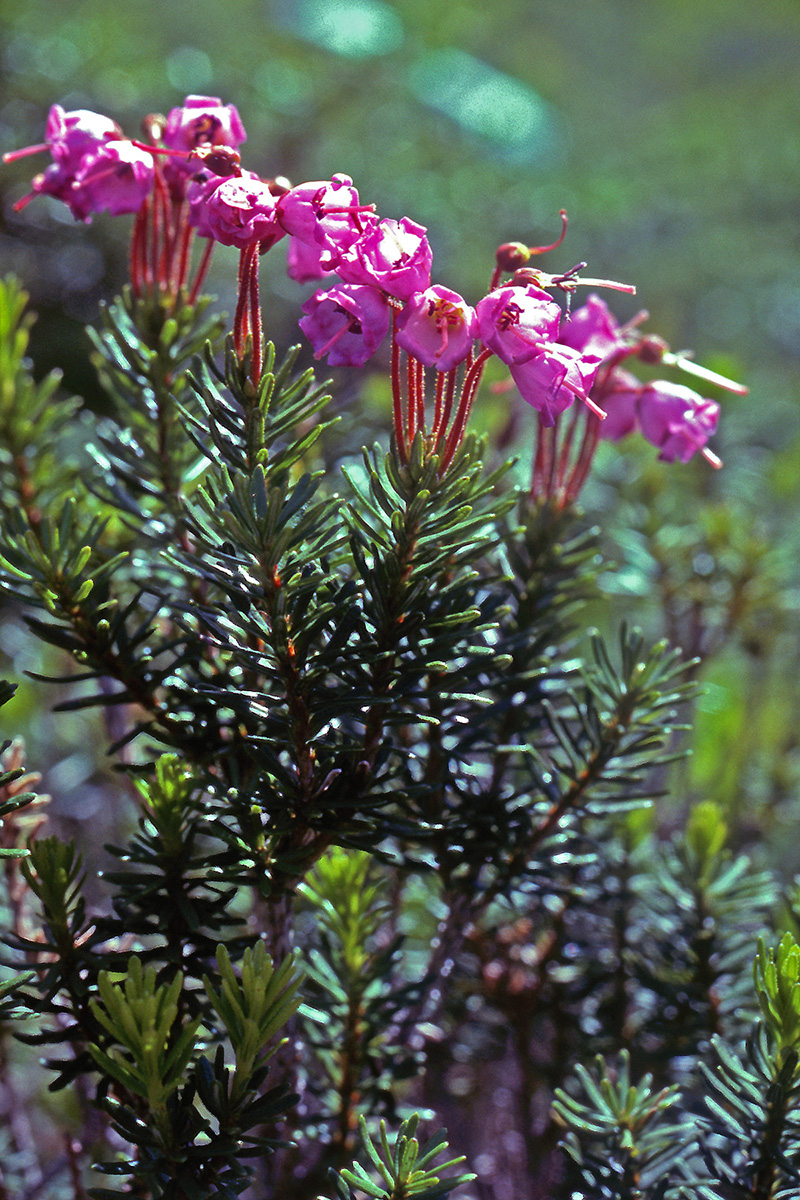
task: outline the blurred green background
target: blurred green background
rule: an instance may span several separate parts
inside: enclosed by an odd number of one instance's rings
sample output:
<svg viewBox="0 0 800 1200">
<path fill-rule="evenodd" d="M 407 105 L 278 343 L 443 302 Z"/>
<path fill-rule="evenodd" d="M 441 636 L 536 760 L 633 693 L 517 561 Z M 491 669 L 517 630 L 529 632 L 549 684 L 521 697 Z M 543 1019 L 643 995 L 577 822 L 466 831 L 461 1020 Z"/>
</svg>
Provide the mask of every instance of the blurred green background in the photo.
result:
<svg viewBox="0 0 800 1200">
<path fill-rule="evenodd" d="M 621 320 L 646 305 L 654 332 L 750 385 L 749 398 L 725 397 L 717 449 L 725 469 L 655 465 L 652 447 L 605 448 L 585 501 L 617 566 L 607 571 L 593 620 L 628 612 L 656 635 L 665 632 L 704 658 L 694 758 L 678 778 L 684 798 L 710 796 L 738 814 L 742 839 L 753 821 L 766 830 L 787 871 L 796 867 L 785 829 L 796 816 L 800 758 L 798 629 L 800 461 L 800 256 L 797 228 L 800 163 L 800 8 L 795 0 L 494 0 L 232 0 L 228 3 L 86 0 L 54 6 L 50 0 L 4 0 L 0 9 L 0 152 L 40 141 L 49 104 L 103 110 L 135 137 L 144 114 L 178 105 L 186 93 L 214 94 L 237 105 L 249 134 L 243 161 L 262 175 L 286 174 L 294 183 L 345 170 L 384 216 L 408 215 L 429 227 L 436 279 L 476 300 L 484 291 L 498 242 L 550 242 L 559 230 L 558 209 L 570 212 L 568 241 L 548 262 L 554 270 L 588 259 L 591 273 L 637 283 L 638 297 L 610 297 Z M 44 160 L 21 160 L 0 170 L 0 269 L 20 275 L 41 315 L 32 345 L 37 372 L 61 365 L 69 388 L 92 399 L 96 389 L 81 329 L 125 280 L 126 239 L 120 219 L 98 216 L 90 227 L 75 224 L 64 207 L 41 197 L 18 215 L 11 208 Z M 41 694 L 27 687 L 3 715 L 32 737 L 31 750 L 50 770 L 46 781 L 67 798 L 91 796 L 99 767 L 90 750 L 92 717 L 78 730 L 40 710 Z M 262 280 L 269 328 L 280 339 L 291 337 L 301 292 L 282 273 L 278 249 Z M 0 670 L 17 678 L 31 663 L 30 643 L 17 622 L 5 622 Z M 235 277 L 235 252 L 217 254 L 210 285 L 230 309 Z M 480 420 L 499 429 L 514 401 L 501 395 Z M 520 453 L 526 454 L 533 428 L 519 415 Z"/>
</svg>

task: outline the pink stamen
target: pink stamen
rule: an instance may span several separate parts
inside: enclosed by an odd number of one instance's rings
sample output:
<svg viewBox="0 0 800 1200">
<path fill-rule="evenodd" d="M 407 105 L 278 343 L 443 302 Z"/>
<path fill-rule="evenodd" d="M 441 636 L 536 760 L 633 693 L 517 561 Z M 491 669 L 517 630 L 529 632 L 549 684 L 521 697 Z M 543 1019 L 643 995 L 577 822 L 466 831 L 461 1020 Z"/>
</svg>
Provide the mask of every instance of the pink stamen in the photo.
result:
<svg viewBox="0 0 800 1200">
<path fill-rule="evenodd" d="M 351 331 L 351 326 L 348 318 L 341 327 L 323 347 L 314 353 L 314 358 L 319 359 L 325 356 L 331 348 L 334 345 L 347 333 Z"/>
<path fill-rule="evenodd" d="M 51 146 L 47 143 L 30 146 L 4 153 L 1 160 L 5 163 L 13 162 L 21 158 L 50 150 Z"/>
<path fill-rule="evenodd" d="M 15 202 L 12 207 L 14 212 L 20 212 L 35 198 L 37 194 L 34 190 L 30 192 Z"/>
<path fill-rule="evenodd" d="M 561 381 L 561 385 L 586 405 L 593 414 L 601 420 L 606 419 L 607 413 L 601 408 L 587 395 L 578 386 L 574 385 L 565 378 Z"/>
<path fill-rule="evenodd" d="M 134 147 L 147 152 L 153 155 L 162 155 L 187 159 L 192 156 L 193 151 L 184 151 L 162 147 L 158 147 L 151 144 L 147 144 L 134 139 L 130 141 Z"/>
<path fill-rule="evenodd" d="M 714 469 L 720 469 L 723 465 L 722 460 L 715 454 L 706 447 L 701 449 L 701 454 Z"/>
<path fill-rule="evenodd" d="M 718 373 L 703 367 L 695 362 L 684 353 L 677 354 L 669 352 L 664 354 L 662 360 L 664 364 L 677 367 L 685 372 L 737 395 L 747 395 L 749 390 L 745 385 L 741 385 Z"/>
<path fill-rule="evenodd" d="M 607 412 L 597 405 L 591 398 L 576 390 L 575 394 L 598 419 L 605 420 L 607 416 Z M 569 390 L 574 390 L 568 385 L 564 386 L 568 386 Z"/>
<path fill-rule="evenodd" d="M 626 293 L 631 295 L 635 295 L 637 290 L 635 286 L 614 281 L 602 279 L 586 278 L 574 279 L 575 285 L 601 287 Z"/>
<path fill-rule="evenodd" d="M 368 204 L 366 205 L 336 206 L 322 205 L 322 210 L 326 216 L 330 214 L 347 213 L 376 212 L 376 204 Z"/>
</svg>

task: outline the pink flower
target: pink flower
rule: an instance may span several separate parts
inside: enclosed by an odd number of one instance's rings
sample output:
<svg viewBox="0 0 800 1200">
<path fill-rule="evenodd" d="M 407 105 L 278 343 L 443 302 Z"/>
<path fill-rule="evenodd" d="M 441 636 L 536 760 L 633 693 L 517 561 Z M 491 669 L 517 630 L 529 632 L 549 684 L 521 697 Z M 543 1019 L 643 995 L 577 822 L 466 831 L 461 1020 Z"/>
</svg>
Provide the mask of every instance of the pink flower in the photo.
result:
<svg viewBox="0 0 800 1200">
<path fill-rule="evenodd" d="M 76 217 L 87 219 L 90 213 L 108 210 L 111 215 L 138 212 L 152 187 L 155 173 L 153 157 L 127 140 L 105 141 L 85 157 L 72 186 L 72 197 L 67 202 Z"/>
<path fill-rule="evenodd" d="M 339 173 L 329 181 L 315 181 L 302 184 L 290 189 L 279 200 L 277 217 L 284 229 L 301 243 L 319 246 L 326 252 L 328 262 L 323 260 L 324 269 L 329 269 L 340 255 L 362 236 L 366 229 L 377 221 L 372 206 L 361 206 L 357 192 L 349 176 Z"/>
<path fill-rule="evenodd" d="M 644 387 L 639 398 L 638 411 L 640 429 L 646 439 L 659 448 L 659 460 L 671 462 L 677 460 L 685 463 L 698 451 L 703 451 L 708 440 L 717 427 L 720 409 L 716 402 L 705 399 L 688 387 L 666 381 L 656 381 Z"/>
<path fill-rule="evenodd" d="M 570 318 L 562 323 L 558 340 L 562 344 L 605 360 L 611 357 L 618 352 L 627 350 L 627 344 L 624 338 L 620 335 L 618 323 L 604 301 L 595 294 L 590 294 L 583 306 L 572 312 Z"/>
<path fill-rule="evenodd" d="M 425 290 L 429 286 L 432 255 L 425 228 L 405 217 L 398 221 L 385 218 L 371 225 L 364 234 L 345 251 L 334 265 L 338 275 L 346 283 L 370 285 L 381 289 L 389 295 L 407 301 L 414 294 Z"/>
<path fill-rule="evenodd" d="M 189 223 L 199 235 L 208 238 L 213 238 L 214 234 L 209 224 L 207 205 L 209 197 L 221 184 L 229 179 L 245 178 L 260 181 L 258 176 L 253 172 L 243 171 L 227 176 L 222 176 L 206 168 L 202 168 L 194 173 L 187 183 L 185 194 L 189 204 Z"/>
<path fill-rule="evenodd" d="M 558 336 L 561 309 L 547 293 L 530 284 L 524 287 L 513 285 L 492 291 L 477 304 L 478 333 L 483 343 L 508 365 L 522 363 L 541 352 L 546 344 L 554 342 Z"/>
<path fill-rule="evenodd" d="M 321 259 L 325 254 L 323 247 L 317 244 L 303 242 L 297 238 L 290 236 L 287 253 L 287 272 L 289 277 L 300 283 L 304 283 L 322 279 L 331 274 L 322 264 Z"/>
<path fill-rule="evenodd" d="M 186 97 L 182 106 L 174 108 L 169 113 L 163 135 L 163 143 L 168 148 L 186 152 L 204 145 L 224 145 L 236 148 L 246 140 L 246 134 L 235 105 L 223 105 L 221 99 L 217 97 L 191 95 Z"/>
<path fill-rule="evenodd" d="M 629 372 L 616 367 L 601 388 L 595 387 L 592 392 L 592 398 L 606 413 L 606 419 L 600 423 L 599 433 L 602 438 L 617 442 L 634 432 L 637 426 L 637 415 L 638 401 L 644 386 Z"/>
<path fill-rule="evenodd" d="M 59 105 L 53 105 L 50 109 L 46 125 L 46 139 L 55 161 L 67 169 L 77 170 L 84 156 L 105 141 L 121 139 L 123 135 L 120 126 L 108 117 L 88 110 L 75 110 L 67 112 Z"/>
<path fill-rule="evenodd" d="M 474 309 L 466 303 L 460 295 L 443 286 L 435 285 L 411 297 L 398 318 L 396 338 L 399 345 L 427 366 L 433 366 L 442 371 L 448 371 L 466 358 L 477 335 L 477 318 Z"/>
<path fill-rule="evenodd" d="M 241 249 L 255 242 L 267 243 L 267 249 L 284 236 L 284 231 L 275 219 L 276 199 L 266 183 L 254 177 L 243 175 L 223 179 L 216 188 L 210 187 L 205 197 L 206 213 L 206 225 L 214 239 L 225 245 L 232 245 Z"/>
<path fill-rule="evenodd" d="M 195 173 L 189 181 L 186 190 L 186 198 L 189 203 L 189 223 L 201 237 L 214 238 L 208 219 L 207 203 L 211 194 L 226 180 L 222 177 L 206 170 L 202 170 Z M 231 175 L 226 178 L 237 178 Z"/>
<path fill-rule="evenodd" d="M 15 203 L 14 210 L 19 211 L 39 193 L 50 195 L 67 203 L 76 218 L 85 220 L 89 210 L 79 197 L 75 197 L 75 181 L 87 158 L 109 142 L 122 138 L 122 129 L 109 118 L 88 110 L 65 111 L 60 105 L 53 105 L 48 114 L 45 142 L 5 154 L 2 161 L 8 162 L 40 152 L 50 151 L 54 161 L 43 172 L 33 178 L 31 192 Z"/>
<path fill-rule="evenodd" d="M 330 366 L 361 366 L 376 350 L 388 332 L 390 311 L 388 303 L 382 294 L 372 287 L 361 285 L 332 286 L 328 291 L 319 290 L 301 307 L 305 315 L 298 324 L 314 346 L 314 357 L 318 359 L 327 354 Z"/>
<path fill-rule="evenodd" d="M 235 149 L 246 140 L 246 134 L 235 105 L 223 105 L 220 98 L 190 95 L 186 97 L 182 106 L 174 108 L 169 113 L 162 139 L 165 147 L 178 153 L 168 157 L 163 168 L 165 178 L 173 194 L 179 199 L 183 195 L 188 176 L 197 170 L 198 163 L 191 152 L 216 146 Z"/>
<path fill-rule="evenodd" d="M 512 365 L 510 369 L 512 377 L 523 398 L 538 410 L 543 425 L 554 425 L 555 417 L 571 405 L 576 398 L 586 402 L 599 365 L 600 359 L 586 357 L 569 347 L 556 344 L 546 346 L 538 353 L 522 362 Z"/>
</svg>

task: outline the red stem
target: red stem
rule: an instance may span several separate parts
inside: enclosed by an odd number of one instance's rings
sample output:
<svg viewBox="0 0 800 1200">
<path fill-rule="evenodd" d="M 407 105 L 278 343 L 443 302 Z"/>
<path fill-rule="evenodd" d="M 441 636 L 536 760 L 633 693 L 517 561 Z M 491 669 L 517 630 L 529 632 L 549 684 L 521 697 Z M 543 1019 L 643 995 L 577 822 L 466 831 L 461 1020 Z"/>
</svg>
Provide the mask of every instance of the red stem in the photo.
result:
<svg viewBox="0 0 800 1200">
<path fill-rule="evenodd" d="M 445 373 L 438 370 L 437 374 L 432 431 L 432 436 L 435 441 L 439 431 L 441 420 L 445 379 Z"/>
<path fill-rule="evenodd" d="M 586 428 L 579 453 L 565 490 L 564 503 L 575 501 L 588 475 L 599 440 L 601 421 L 590 412 L 587 414 Z"/>
<path fill-rule="evenodd" d="M 560 450 L 556 485 L 559 491 L 563 490 L 570 455 L 580 416 L 584 410 L 581 406 L 576 404 L 573 408 L 569 426 Z"/>
<path fill-rule="evenodd" d="M 491 350 L 483 349 L 469 368 L 465 377 L 461 395 L 440 468 L 440 474 L 444 473 L 449 465 L 462 438 L 471 407 L 481 379 L 485 363 L 492 354 Z"/>
<path fill-rule="evenodd" d="M 548 498 L 552 499 L 555 495 L 557 490 L 557 466 L 558 458 L 557 454 L 558 438 L 560 423 L 560 415 L 556 417 L 553 425 L 549 427 L 548 432 L 550 447 L 549 469 L 548 486 L 547 490 Z"/>
<path fill-rule="evenodd" d="M 196 301 L 203 283 L 207 275 L 209 266 L 215 243 L 212 238 L 207 238 L 206 243 L 195 277 L 189 296 L 189 303 L 193 305 Z"/>
<path fill-rule="evenodd" d="M 394 426 L 398 452 L 402 462 L 407 462 L 403 416 L 400 359 L 400 348 L 396 340 L 396 311 L 393 307 L 392 315 L 391 381 L 392 389 Z"/>
<path fill-rule="evenodd" d="M 417 399 L 417 385 L 418 381 L 413 358 L 406 352 L 407 406 L 407 449 L 410 449 L 417 431 L 418 404 Z"/>
<path fill-rule="evenodd" d="M 254 387 L 257 387 L 261 377 L 263 362 L 263 325 L 259 299 L 259 246 L 256 242 L 252 248 L 249 271 L 250 322 L 252 333 L 252 346 L 251 379 Z"/>
<path fill-rule="evenodd" d="M 457 374 L 458 368 L 454 367 L 447 374 L 447 380 L 444 403 L 440 421 L 435 431 L 436 439 L 443 437 L 446 432 L 450 419 L 454 402 L 455 390 L 457 382 Z"/>
<path fill-rule="evenodd" d="M 240 361 L 243 357 L 246 338 L 249 331 L 248 308 L 249 291 L 248 280 L 248 260 L 251 254 L 252 246 L 246 246 L 240 250 L 238 281 L 238 295 L 233 327 L 235 352 Z"/>
<path fill-rule="evenodd" d="M 172 291 L 177 295 L 181 289 L 185 286 L 187 277 L 194 231 L 187 218 L 186 206 L 184 202 L 173 203 L 173 227 L 175 231 L 174 247 L 178 247 L 178 253 L 173 255 L 173 261 L 171 265 Z"/>
<path fill-rule="evenodd" d="M 131 237 L 129 256 L 129 270 L 133 292 L 136 297 L 140 298 L 142 287 L 142 247 L 146 240 L 147 232 L 146 228 L 147 222 L 148 200 L 145 200 L 135 216 Z"/>
<path fill-rule="evenodd" d="M 409 364 L 414 370 L 416 377 L 415 381 L 417 409 L 417 427 L 425 432 L 425 381 L 424 366 L 421 361 L 412 359 Z"/>
</svg>

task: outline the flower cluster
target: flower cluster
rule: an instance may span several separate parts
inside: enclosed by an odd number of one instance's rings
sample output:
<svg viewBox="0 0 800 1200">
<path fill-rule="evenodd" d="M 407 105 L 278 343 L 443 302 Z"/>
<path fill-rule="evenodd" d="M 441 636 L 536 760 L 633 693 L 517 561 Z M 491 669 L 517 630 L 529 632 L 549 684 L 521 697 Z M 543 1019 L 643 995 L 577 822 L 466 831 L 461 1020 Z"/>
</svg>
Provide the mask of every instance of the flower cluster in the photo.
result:
<svg viewBox="0 0 800 1200">
<path fill-rule="evenodd" d="M 590 397 L 606 414 L 599 431 L 601 437 L 617 442 L 637 430 L 658 449 L 660 460 L 687 462 L 698 450 L 716 467 L 720 462 L 705 445 L 717 426 L 720 409 L 718 402 L 705 398 L 684 385 L 664 380 L 642 383 L 620 364 L 634 356 L 651 363 L 671 361 L 714 383 L 741 392 L 738 386 L 670 353 L 665 343 L 659 338 L 637 335 L 637 325 L 648 315 L 643 313 L 623 327 L 619 326 L 603 299 L 591 294 L 585 305 L 574 313 L 560 334 L 560 340 L 573 351 L 600 356 L 602 365 L 596 376 Z"/>
<path fill-rule="evenodd" d="M 487 293 L 473 306 L 454 290 L 431 281 L 432 255 L 426 229 L 409 218 L 380 217 L 372 204 L 364 204 L 348 174 L 292 186 L 285 179 L 265 179 L 241 166 L 239 147 L 247 138 L 236 108 L 215 97 L 190 96 L 165 118 L 154 116 L 144 121 L 148 143 L 126 139 L 114 121 L 95 113 L 51 108 L 44 143 L 5 156 L 9 160 L 48 149 L 53 160 L 16 208 L 43 192 L 66 202 L 77 219 L 88 221 L 94 212 L 136 213 L 131 250 L 132 285 L 137 294 L 150 287 L 176 296 L 186 286 L 193 237 L 206 238 L 206 249 L 188 298 L 195 298 L 215 242 L 240 250 L 239 297 L 234 323 L 234 347 L 241 360 L 249 353 L 251 378 L 256 386 L 262 370 L 262 323 L 258 291 L 259 258 L 283 238 L 288 238 L 287 272 L 300 283 L 326 281 L 303 303 L 300 324 L 318 359 L 325 356 L 331 366 L 362 366 L 390 335 L 395 437 L 402 458 L 420 432 L 447 468 L 460 442 L 486 361 L 493 355 L 508 368 L 510 383 L 538 413 L 539 440 L 533 490 L 572 499 L 581 485 L 600 437 L 617 440 L 636 428 L 659 449 L 660 459 L 686 461 L 698 451 L 718 466 L 706 444 L 717 424 L 719 406 L 681 385 L 665 382 L 641 383 L 620 364 L 633 356 L 701 370 L 671 354 L 659 339 L 639 336 L 637 319 L 621 327 L 596 294 L 571 315 L 553 297 L 587 284 L 634 292 L 628 285 L 580 277 L 584 262 L 557 276 L 530 267 L 532 257 L 560 247 L 567 229 L 563 211 L 561 236 L 550 246 L 500 245 Z M 425 369 L 434 370 L 434 412 L 428 428 Z M 560 451 L 555 449 L 561 415 L 572 408 L 572 424 Z M 569 466 L 579 419 L 585 424 L 576 459 Z"/>
</svg>

